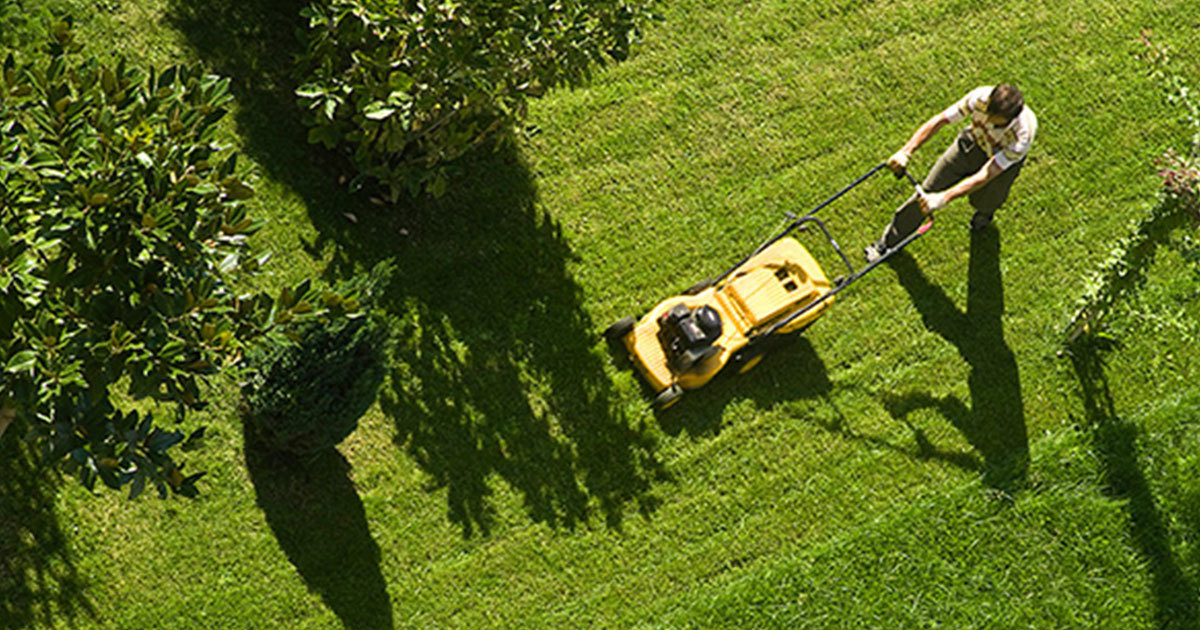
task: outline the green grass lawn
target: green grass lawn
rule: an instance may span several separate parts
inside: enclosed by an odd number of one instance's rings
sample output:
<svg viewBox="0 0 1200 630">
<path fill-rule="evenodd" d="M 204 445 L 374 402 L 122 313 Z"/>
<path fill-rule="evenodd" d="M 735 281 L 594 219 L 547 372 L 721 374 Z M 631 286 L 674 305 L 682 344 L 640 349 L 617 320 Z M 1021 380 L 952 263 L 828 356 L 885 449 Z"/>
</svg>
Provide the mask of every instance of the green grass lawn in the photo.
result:
<svg viewBox="0 0 1200 630">
<path fill-rule="evenodd" d="M 259 174 L 253 209 L 272 220 L 257 242 L 275 253 L 267 287 L 319 275 L 332 281 L 390 258 L 400 272 L 386 299 L 399 338 L 390 386 L 339 450 L 305 467 L 244 448 L 232 384 L 215 384 L 211 409 L 186 421 L 212 427 L 204 447 L 188 454 L 189 466 L 210 471 L 198 501 L 127 500 L 40 475 L 6 435 L 0 469 L 0 627 L 198 628 L 777 627 L 1198 627 L 1200 620 L 1200 485 L 1195 478 L 1200 427 L 1200 309 L 1193 223 L 1172 231 L 1136 299 L 1124 303 L 1114 325 L 1120 344 L 1097 366 L 1057 357 L 1065 324 L 1089 276 L 1155 199 L 1154 157 L 1171 147 L 1187 149 L 1190 132 L 1139 54 L 1141 28 L 1174 51 L 1170 70 L 1195 80 L 1200 63 L 1200 3 L 1185 1 L 667 1 L 635 57 L 599 73 L 588 88 L 554 92 L 534 105 L 528 123 L 538 131 L 469 161 L 447 197 L 386 208 L 344 192 L 327 157 L 307 145 L 289 92 L 298 0 L 50 0 L 74 11 L 87 48 L 154 63 L 197 62 L 232 78 L 239 104 L 226 129 Z M 956 201 L 912 249 L 846 292 L 816 326 L 746 375 L 719 379 L 662 414 L 652 413 L 628 364 L 598 340 L 603 327 L 730 265 L 780 226 L 784 211 L 808 209 L 896 150 L 918 124 L 975 86 L 1003 80 L 1020 85 L 1041 121 L 1035 149 L 992 233 L 971 237 L 966 203 Z M 875 238 L 906 190 L 890 177 L 878 177 L 822 213 L 848 254 Z M 952 134 L 946 130 L 913 158 L 914 171 L 929 169 Z M 831 272 L 837 257 L 815 240 L 812 248 Z"/>
</svg>

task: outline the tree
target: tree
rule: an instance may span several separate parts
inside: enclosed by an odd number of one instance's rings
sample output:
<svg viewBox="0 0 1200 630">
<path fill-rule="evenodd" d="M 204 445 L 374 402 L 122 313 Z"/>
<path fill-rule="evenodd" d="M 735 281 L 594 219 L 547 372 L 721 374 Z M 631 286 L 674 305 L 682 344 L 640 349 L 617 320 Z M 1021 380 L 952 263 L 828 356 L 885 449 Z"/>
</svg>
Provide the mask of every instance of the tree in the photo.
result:
<svg viewBox="0 0 1200 630">
<path fill-rule="evenodd" d="M 90 489 L 98 479 L 111 489 L 128 486 L 133 497 L 152 484 L 163 497 L 170 491 L 194 497 L 199 474 L 186 475 L 168 451 L 186 438 L 182 431 L 163 428 L 152 415 L 120 409 L 141 398 L 173 404 L 179 414 L 204 407 L 199 383 L 217 373 L 235 367 L 248 346 L 264 339 L 282 338 L 293 324 L 320 316 L 334 316 L 357 309 L 354 298 L 315 290 L 307 281 L 274 297 L 261 293 L 238 293 L 235 287 L 266 262 L 267 255 L 255 256 L 246 239 L 264 223 L 248 215 L 244 202 L 254 193 L 237 168 L 237 155 L 215 143 L 217 127 L 230 100 L 227 80 L 179 66 L 159 72 L 81 58 L 67 22 L 54 24 L 48 54 L 20 64 L 9 54 L 0 73 L 0 329 L 9 333 L 0 338 L 0 414 L 48 459 L 60 462 Z"/>
<path fill-rule="evenodd" d="M 296 91 L 310 127 L 309 141 L 349 152 L 360 173 L 354 186 L 370 178 L 388 189 L 393 201 L 403 190 L 441 192 L 446 184 L 444 165 L 491 137 L 506 124 L 524 116 L 528 99 L 560 84 L 580 85 L 597 65 L 625 58 L 650 15 L 651 0 L 507 0 L 420 1 L 416 0 L 335 0 L 312 5 L 302 12 L 310 24 L 304 35 L 306 48 L 297 65 L 302 86 Z"/>
</svg>

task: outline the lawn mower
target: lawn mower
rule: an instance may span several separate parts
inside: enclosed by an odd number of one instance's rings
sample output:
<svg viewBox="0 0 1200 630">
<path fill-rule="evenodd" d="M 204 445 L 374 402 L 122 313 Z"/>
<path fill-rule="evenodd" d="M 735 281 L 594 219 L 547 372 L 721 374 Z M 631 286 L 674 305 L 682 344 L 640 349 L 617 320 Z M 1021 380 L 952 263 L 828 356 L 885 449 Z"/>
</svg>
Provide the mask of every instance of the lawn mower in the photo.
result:
<svg viewBox="0 0 1200 630">
<path fill-rule="evenodd" d="M 760 362 L 770 339 L 785 335 L 798 334 L 814 323 L 832 304 L 836 295 L 930 229 L 932 217 L 883 256 L 856 270 L 824 224 L 815 214 L 887 166 L 883 162 L 802 216 L 787 212 L 789 225 L 742 260 L 718 276 L 700 281 L 678 295 L 665 299 L 639 319 L 624 317 L 603 331 L 607 341 L 625 345 L 637 369 L 656 393 L 653 405 L 663 410 L 677 402 L 685 390 L 694 390 L 706 384 L 728 365 L 744 374 Z M 848 273 L 830 281 L 808 250 L 790 234 L 795 231 L 806 232 L 811 225 L 817 227 L 844 263 Z M 906 171 L 896 177 L 904 176 L 921 193 L 919 183 Z"/>
</svg>

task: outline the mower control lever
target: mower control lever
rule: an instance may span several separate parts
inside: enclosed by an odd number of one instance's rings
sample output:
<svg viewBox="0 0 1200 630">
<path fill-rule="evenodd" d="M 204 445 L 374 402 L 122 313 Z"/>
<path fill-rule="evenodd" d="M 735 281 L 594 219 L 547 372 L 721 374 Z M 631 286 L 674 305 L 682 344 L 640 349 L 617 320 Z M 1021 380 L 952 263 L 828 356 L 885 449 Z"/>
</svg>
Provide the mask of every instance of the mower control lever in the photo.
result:
<svg viewBox="0 0 1200 630">
<path fill-rule="evenodd" d="M 907 169 L 897 172 L 893 172 L 895 179 L 907 178 L 913 186 L 918 186 L 920 185 Z"/>
</svg>

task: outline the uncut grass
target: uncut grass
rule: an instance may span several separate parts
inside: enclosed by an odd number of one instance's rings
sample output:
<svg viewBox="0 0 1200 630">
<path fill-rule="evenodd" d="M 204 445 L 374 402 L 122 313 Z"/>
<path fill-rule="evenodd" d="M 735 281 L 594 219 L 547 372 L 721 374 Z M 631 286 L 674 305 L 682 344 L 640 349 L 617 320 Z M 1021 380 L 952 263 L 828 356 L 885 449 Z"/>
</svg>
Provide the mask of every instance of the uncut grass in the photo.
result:
<svg viewBox="0 0 1200 630">
<path fill-rule="evenodd" d="M 1172 476 L 1154 480 L 1155 492 L 1135 501 L 1106 487 L 1104 457 L 1096 455 L 1086 433 L 1069 427 L 1042 438 L 1035 447 L 1035 467 L 1054 474 L 1043 476 L 1037 489 L 1013 504 L 972 485 L 944 494 L 925 497 L 881 521 L 819 546 L 798 557 L 781 558 L 756 567 L 720 588 L 687 596 L 684 606 L 689 612 L 648 623 L 647 627 L 686 628 L 806 628 L 950 626 L 964 628 L 1019 627 L 1108 627 L 1113 628 L 1196 627 L 1195 583 L 1197 568 L 1194 558 L 1146 557 L 1137 551 L 1147 535 L 1167 536 L 1162 514 L 1186 514 L 1195 506 L 1170 494 L 1194 495 L 1198 489 L 1180 465 L 1161 467 Z M 1135 427 L 1131 463 L 1148 472 L 1200 438 L 1196 422 L 1197 396 L 1173 397 L 1150 413 L 1133 416 L 1128 426 Z M 1172 579 L 1164 605 L 1156 603 L 1154 573 L 1169 573 Z M 1161 531 L 1149 532 L 1129 527 L 1131 512 L 1141 509 L 1133 518 L 1158 522 Z M 1152 544 L 1168 550 L 1173 540 L 1156 540 Z M 1175 529 L 1176 540 L 1195 535 Z"/>
<path fill-rule="evenodd" d="M 1029 627 L 1196 628 L 1200 621 L 1197 501 L 1200 485 L 1189 471 L 1197 464 L 1196 447 L 1200 442 L 1200 397 L 1195 366 L 1175 361 L 1180 339 L 1200 325 L 1200 313 L 1193 222 L 1161 238 L 1145 274 L 1148 280 L 1108 318 L 1117 341 L 1091 376 L 1075 371 L 1061 381 L 1074 389 L 1088 389 L 1096 403 L 1063 425 L 1050 429 L 1034 443 L 1029 488 L 1014 499 L 975 482 L 947 492 L 932 488 L 910 506 L 812 548 L 767 559 L 700 592 L 688 594 L 662 608 L 668 612 L 645 626 L 677 628 L 768 627 L 911 627 L 942 624 L 957 627 Z"/>
<path fill-rule="evenodd" d="M 1006 455 L 968 427 L 979 392 L 1004 397 L 1020 414 L 999 419 L 1029 442 L 1065 424 L 1078 405 L 1052 350 L 1086 271 L 1098 264 L 1155 187 L 1148 160 L 1181 138 L 1181 125 L 1135 55 L 1137 29 L 1150 27 L 1193 68 L 1198 8 L 1189 3 L 831 3 L 671 3 L 637 57 L 601 73 L 590 88 L 556 93 L 535 105 L 531 121 L 542 130 L 515 153 L 491 157 L 444 202 L 387 212 L 343 195 L 323 163 L 313 160 L 276 84 L 287 58 L 294 2 L 249 2 L 234 19 L 184 11 L 167 2 L 115 3 L 83 20 L 90 45 L 157 61 L 192 57 L 234 76 L 240 103 L 229 132 L 261 173 L 256 209 L 274 220 L 259 241 L 277 252 L 275 286 L 319 272 L 334 277 L 386 257 L 400 261 L 402 284 L 391 306 L 407 332 L 399 381 L 422 386 L 396 392 L 340 449 L 350 470 L 335 461 L 293 484 L 252 479 L 229 400 L 190 422 L 210 421 L 216 428 L 206 448 L 190 457 L 212 473 L 201 501 L 185 504 L 88 497 L 70 486 L 60 494 L 60 520 L 72 520 L 72 561 L 98 611 L 78 618 L 99 627 L 331 627 L 628 626 L 681 607 L 689 589 L 837 537 L 916 501 L 987 477 Z M 906 291 L 897 270 L 881 269 L 853 290 L 803 339 L 740 379 L 722 379 L 657 418 L 645 410 L 638 382 L 586 334 L 721 269 L 762 240 L 786 211 L 810 206 L 894 150 L 914 126 L 970 87 L 1002 78 L 1024 87 L 1042 122 L 1035 154 L 1000 218 L 998 252 L 980 276 L 991 292 L 988 344 L 1011 351 L 1003 391 L 971 384 L 973 368 L 954 341 L 969 323 L 949 308 L 969 309 L 966 209 L 954 207 L 912 251 Z M 825 212 L 840 242 L 853 252 L 877 233 L 903 189 L 883 177 Z M 360 550 L 347 566 L 368 577 L 360 592 L 335 587 L 330 545 Z M 1133 404 L 1155 398 L 1152 373 L 1133 371 L 1112 386 Z M 351 539 L 311 536 L 292 518 L 313 506 L 316 532 L 349 528 Z M 915 169 L 931 165 L 949 132 L 918 154 Z M 1149 597 L 1097 589 L 1145 612 Z M 625 477 L 602 474 L 609 452 Z M 1005 308 L 995 335 L 997 286 Z M 1120 531 L 1106 520 L 1098 536 Z M 1180 346 L 1180 365 L 1195 352 Z"/>
</svg>

